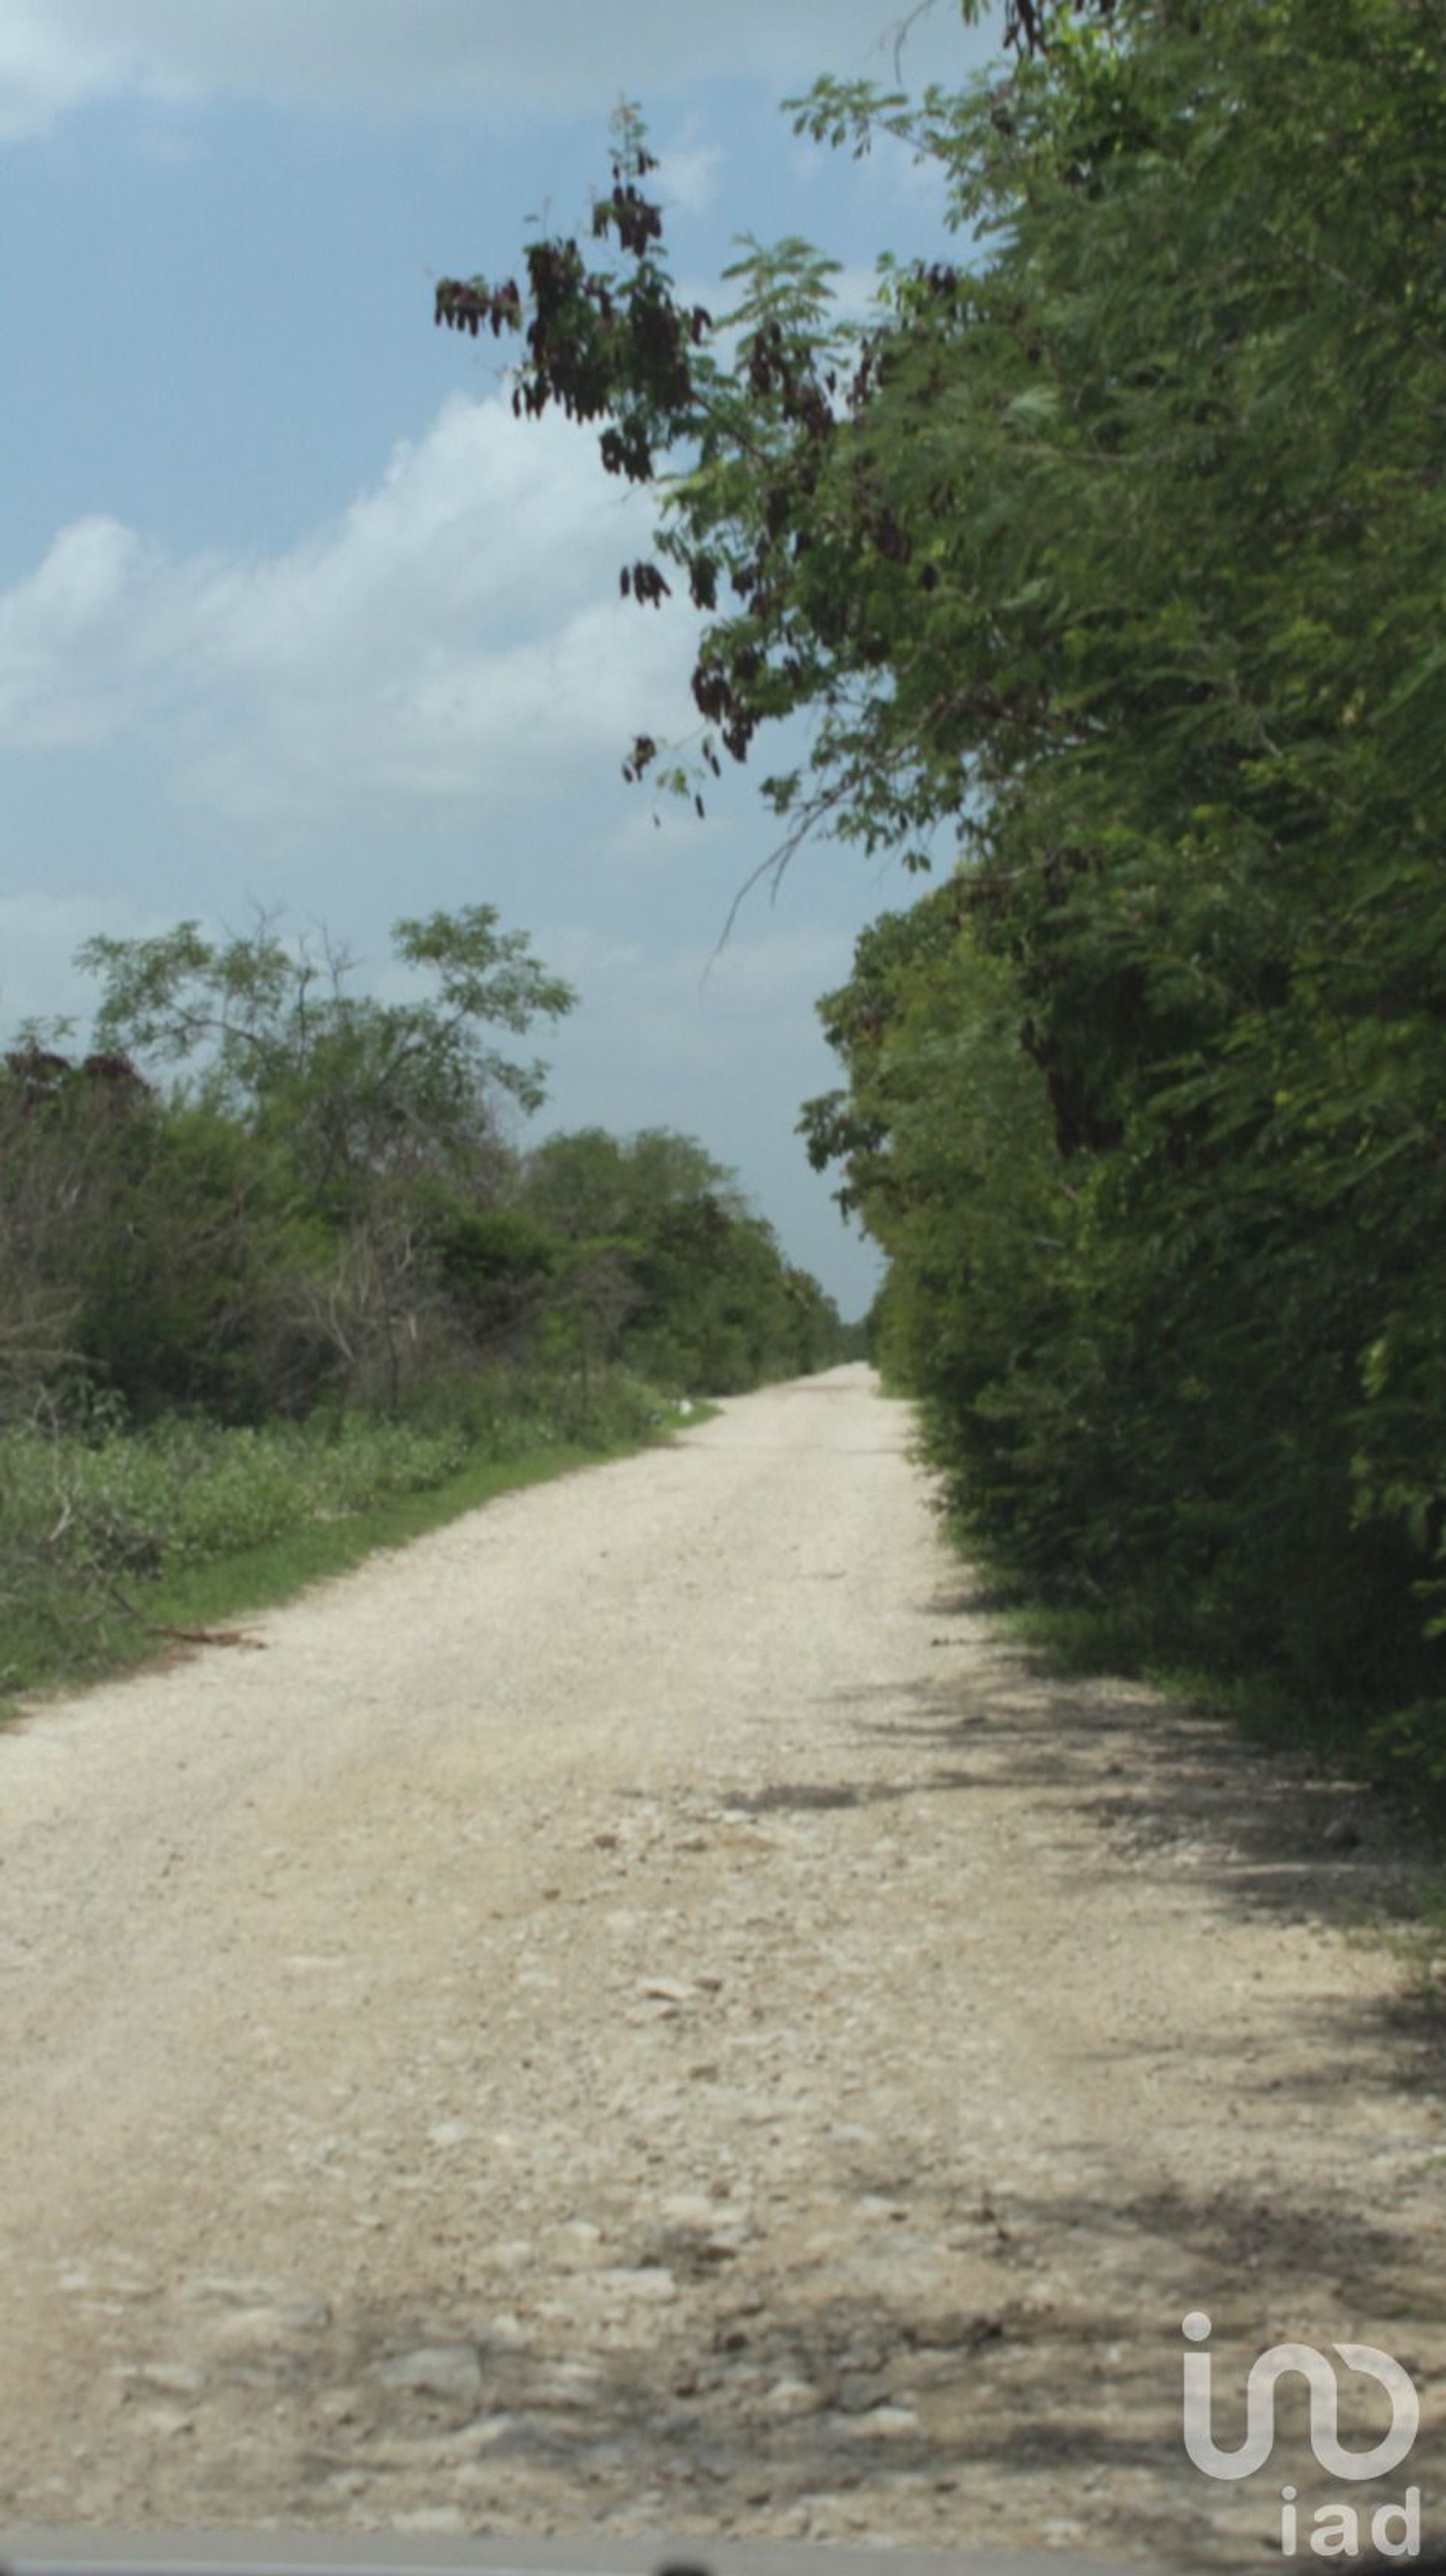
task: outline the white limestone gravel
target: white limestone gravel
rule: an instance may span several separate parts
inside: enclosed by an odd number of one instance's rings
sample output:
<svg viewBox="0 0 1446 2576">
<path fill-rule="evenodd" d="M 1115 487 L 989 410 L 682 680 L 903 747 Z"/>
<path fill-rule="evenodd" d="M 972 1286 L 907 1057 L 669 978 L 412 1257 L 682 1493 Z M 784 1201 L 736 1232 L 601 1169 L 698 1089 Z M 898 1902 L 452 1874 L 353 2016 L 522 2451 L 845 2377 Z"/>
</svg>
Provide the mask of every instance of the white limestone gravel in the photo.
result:
<svg viewBox="0 0 1446 2576">
<path fill-rule="evenodd" d="M 1362 1800 L 1129 1684 L 1051 1680 L 999 1633 L 938 1529 L 904 1409 L 856 1367 L 735 1401 L 671 1446 L 518 1493 L 251 1624 L 264 1653 L 207 1652 L 35 1713 L 0 1739 L 0 1981 L 5 2109 L 0 2175 L 0 2529 L 86 2524 L 690 2535 L 1063 2547 L 1200 2568 L 1277 2546 L 1280 2482 L 1300 2485 L 1302 2522 L 1332 2495 L 1287 2408 L 1271 2467 L 1234 2485 L 1203 2478 L 1180 2445 L 1181 2317 L 1201 2306 L 1215 2319 L 1220 2440 L 1237 2440 L 1248 2360 L 1282 2337 L 1384 2345 L 1418 2378 L 1424 2426 L 1411 2467 L 1346 2499 L 1367 2507 L 1416 2479 L 1438 2515 L 1445 2331 L 1439 2018 L 1413 2005 L 1391 1949 L 1351 1929 L 1393 1886 L 1388 1830 Z M 1368 2390 L 1343 2438 L 1374 2438 Z"/>
</svg>

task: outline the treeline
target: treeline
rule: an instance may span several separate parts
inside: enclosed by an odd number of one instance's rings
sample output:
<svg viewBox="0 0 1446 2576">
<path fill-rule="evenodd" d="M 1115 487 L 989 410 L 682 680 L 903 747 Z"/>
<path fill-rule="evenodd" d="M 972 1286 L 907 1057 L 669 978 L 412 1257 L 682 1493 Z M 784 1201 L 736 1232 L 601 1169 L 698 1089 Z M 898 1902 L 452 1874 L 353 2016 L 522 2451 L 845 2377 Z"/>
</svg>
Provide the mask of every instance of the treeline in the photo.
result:
<svg viewBox="0 0 1446 2576">
<path fill-rule="evenodd" d="M 661 1128 L 623 1139 L 594 1128 L 526 1146 L 517 1116 L 541 1105 L 543 1066 L 505 1044 L 571 1008 L 575 997 L 486 906 L 397 924 L 394 953 L 414 997 L 396 1002 L 357 991 L 350 960 L 326 941 L 288 945 L 269 923 L 217 945 L 189 923 L 150 941 L 95 940 L 80 954 L 102 983 L 91 1050 L 77 1053 L 63 1028 L 25 1029 L 0 1061 L 0 1695 L 116 1668 L 154 1642 L 350 1562 L 377 1535 L 395 1540 L 524 1477 L 653 1437 L 678 1419 L 679 1404 L 826 1367 L 861 1345 L 814 1279 L 789 1263 L 731 1174 L 692 1139 Z"/>
<path fill-rule="evenodd" d="M 892 1259 L 875 1329 L 885 1365 L 924 1398 L 931 1442 L 968 1543 L 1109 1652 L 1210 1676 L 1249 1707 L 1446 1811 L 1446 647 L 1445 643 L 1446 97 L 1440 41 L 1412 5 L 1215 0 L 1207 10 L 1125 6 L 1104 30 L 1069 23 L 995 110 L 963 120 L 960 192 L 993 244 L 982 270 L 910 290 L 886 343 L 898 373 L 871 413 L 905 556 L 898 605 L 926 590 L 924 633 L 906 648 L 915 705 L 938 678 L 948 695 L 932 738 L 968 757 L 981 792 L 960 871 L 860 940 L 852 982 L 822 1007 L 849 1086 L 811 1111 L 814 1160 L 841 1160 L 846 1191 Z"/>
<path fill-rule="evenodd" d="M 594 1128 L 528 1148 L 508 1138 L 502 1111 L 541 1103 L 542 1066 L 501 1053 L 492 1038 L 562 1014 L 575 998 L 485 906 L 397 926 L 397 961 L 430 976 L 432 992 L 402 1003 L 355 993 L 346 956 L 287 945 L 270 926 L 217 946 L 188 924 L 156 940 L 94 942 L 81 954 L 103 983 L 92 1051 L 78 1057 L 32 1030 L 0 1062 L 0 1418 L 121 1418 L 138 1426 L 177 1410 L 229 1425 L 339 1418 L 351 1411 L 483 1419 L 523 1383 L 570 1432 L 595 1418 L 619 1369 L 672 1396 L 726 1394 L 830 1364 L 844 1348 L 839 1314 L 815 1280 L 789 1263 L 731 1175 L 695 1141 L 662 1128 L 622 1140 Z"/>
<path fill-rule="evenodd" d="M 675 299 L 638 116 L 621 114 L 612 191 L 595 206 L 590 242 L 532 242 L 523 282 L 443 281 L 439 321 L 524 335 L 518 407 L 598 417 L 609 469 L 661 489 L 657 552 L 706 617 L 693 675 L 706 768 L 744 757 L 773 717 L 814 717 L 808 765 L 764 783 L 791 847 L 815 824 L 945 880 L 863 936 L 851 982 L 823 1005 L 847 1087 L 807 1112 L 812 1149 L 891 1257 L 879 1325 L 884 1358 L 924 1402 L 932 1450 L 975 1551 L 1125 1651 L 1213 1675 L 1309 1736 L 1446 1807 L 1446 469 L 1446 85 L 1438 14 L 1413 0 L 1019 0 L 1013 56 L 969 88 L 907 97 L 827 80 L 795 105 L 797 129 L 861 153 L 887 132 L 933 165 L 968 257 L 881 265 L 876 313 L 861 325 L 837 317 L 828 262 L 796 242 L 739 259 L 736 308 L 718 322 Z M 656 564 L 630 567 L 623 585 L 649 609 L 671 586 Z M 661 757 L 644 735 L 629 774 Z"/>
</svg>

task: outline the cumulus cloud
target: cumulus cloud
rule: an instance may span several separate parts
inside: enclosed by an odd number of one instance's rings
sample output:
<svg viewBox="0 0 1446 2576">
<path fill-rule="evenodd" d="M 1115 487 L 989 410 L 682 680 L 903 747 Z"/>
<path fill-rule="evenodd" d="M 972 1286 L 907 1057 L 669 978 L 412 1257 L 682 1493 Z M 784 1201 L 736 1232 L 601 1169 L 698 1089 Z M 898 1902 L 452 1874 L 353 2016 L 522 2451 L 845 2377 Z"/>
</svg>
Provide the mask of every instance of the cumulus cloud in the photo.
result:
<svg viewBox="0 0 1446 2576">
<path fill-rule="evenodd" d="M 701 140 L 699 119 L 690 117 L 677 141 L 664 147 L 659 156 L 657 183 L 662 202 L 694 212 L 704 211 L 715 195 L 717 175 L 724 158 L 722 150 Z"/>
<path fill-rule="evenodd" d="M 88 517 L 60 531 L 39 567 L 0 596 L 0 743 L 16 750 L 145 739 L 175 784 L 234 814 L 324 813 L 379 794 L 436 801 L 554 786 L 643 725 L 691 721 L 683 682 L 691 609 L 641 610 L 617 597 L 617 565 L 647 545 L 647 521 L 630 510 L 584 440 L 561 419 L 518 424 L 504 401 L 450 400 L 423 439 L 399 445 L 382 479 L 337 521 L 276 558 L 175 557 L 109 517 Z"/>
<path fill-rule="evenodd" d="M 527 9 L 480 8 L 474 0 L 183 0 L 0 0 L 0 136 L 42 131 L 67 111 L 99 96 L 127 92 L 175 99 L 236 91 L 294 104 L 361 107 L 388 114 L 449 105 L 494 121 L 522 110 L 544 116 L 585 112 L 621 90 L 656 98 L 691 80 L 743 75 L 775 84 L 829 69 L 892 79 L 892 41 L 911 11 L 897 0 L 731 0 L 726 8 L 684 9 L 674 0 L 531 0 Z M 912 81 L 949 76 L 984 40 L 962 36 L 954 0 L 938 1 L 910 30 L 903 61 Z"/>
<path fill-rule="evenodd" d="M 62 529 L 38 569 L 0 598 L 0 737 L 28 748 L 104 738 L 115 720 L 115 686 L 107 670 L 116 660 L 123 600 L 135 584 L 141 549 L 134 534 L 111 519 L 93 515 Z"/>
</svg>

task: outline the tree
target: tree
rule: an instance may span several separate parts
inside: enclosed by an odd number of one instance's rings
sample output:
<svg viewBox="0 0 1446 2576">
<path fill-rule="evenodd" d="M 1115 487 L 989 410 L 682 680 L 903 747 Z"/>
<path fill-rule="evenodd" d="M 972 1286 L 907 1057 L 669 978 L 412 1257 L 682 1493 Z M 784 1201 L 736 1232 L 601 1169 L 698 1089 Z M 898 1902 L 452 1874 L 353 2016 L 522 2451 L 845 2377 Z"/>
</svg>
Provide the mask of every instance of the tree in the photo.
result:
<svg viewBox="0 0 1446 2576">
<path fill-rule="evenodd" d="M 330 1353 L 329 1369 L 351 1396 L 395 1404 L 405 1384 L 433 1361 L 452 1328 L 432 1184 L 483 1194 L 506 1160 L 495 1125 L 498 1096 L 532 1110 L 543 1100 L 543 1066 L 498 1051 L 487 1032 L 525 1033 L 537 1017 L 558 1018 L 574 1005 L 574 992 L 535 960 L 525 934 L 502 931 L 490 905 L 398 922 L 392 944 L 399 962 L 432 975 L 435 992 L 417 1000 L 387 1003 L 347 990 L 353 962 L 324 939 L 319 963 L 305 941 L 289 948 L 266 920 L 250 935 L 215 945 L 191 921 L 149 940 L 92 939 L 79 956 L 104 982 L 95 1028 L 102 1043 L 145 1061 L 196 1068 L 176 1104 L 209 1125 L 221 1162 L 264 1156 L 282 1173 L 292 1216 L 322 1230 L 291 1282 L 291 1339 Z M 133 1284 L 108 1302 L 115 1332 L 145 1330 Z M 172 1124 L 168 1151 L 179 1150 L 181 1131 Z"/>
<path fill-rule="evenodd" d="M 30 1416 L 83 1366 L 85 1268 L 111 1217 L 117 1134 L 146 1117 L 151 1096 L 126 1062 L 94 1056 L 81 1063 L 43 1043 L 33 1029 L 0 1062 L 0 1423 Z"/>
<path fill-rule="evenodd" d="M 521 1191 L 524 1203 L 537 1220 L 573 1241 L 609 1238 L 646 1239 L 668 1209 L 711 1195 L 732 1214 L 742 1214 L 745 1204 L 735 1178 L 694 1139 L 663 1128 L 648 1129 L 623 1139 L 595 1126 L 550 1137 L 531 1150 L 522 1164 Z"/>
<path fill-rule="evenodd" d="M 1433 14 L 1409 0 L 1119 0 L 1114 9 L 1016 8 L 1012 74 L 921 99 L 828 81 L 793 106 L 799 130 L 860 152 L 887 130 L 936 162 L 971 260 L 880 267 L 876 313 L 854 325 L 831 308 L 831 264 L 804 243 L 746 244 L 723 323 L 675 300 L 638 117 L 622 116 L 612 192 L 593 213 L 610 265 L 563 241 L 529 248 L 526 284 L 445 283 L 439 320 L 527 334 L 516 403 L 599 422 L 604 463 L 659 494 L 653 556 L 623 569 L 623 590 L 651 610 L 680 578 L 706 619 L 692 677 L 702 729 L 691 768 L 644 734 L 626 764 L 690 791 L 787 713 L 814 719 L 808 767 L 763 780 L 788 853 L 811 828 L 953 874 L 942 903 L 866 938 L 850 990 L 824 1007 L 845 1053 L 847 1093 L 810 1111 L 810 1134 L 893 1254 L 892 1320 L 977 1530 L 1038 1581 L 1134 1604 L 1143 1625 L 1231 1669 L 1270 1667 L 1325 1717 L 1446 1771 L 1439 1633 L 1446 1628 L 1446 1132 L 1441 1122 L 1446 966 L 1443 802 L 1446 334 L 1446 93 Z"/>
<path fill-rule="evenodd" d="M 264 918 L 253 933 L 217 945 L 203 939 L 194 921 L 148 940 L 91 939 L 77 958 L 104 981 L 95 1029 L 102 1043 L 171 1064 L 199 1063 L 203 1095 L 254 1130 L 282 1134 L 320 1203 L 344 1203 L 348 1190 L 400 1162 L 464 1160 L 486 1140 L 496 1093 L 534 1110 L 545 1099 L 542 1064 L 518 1061 L 488 1045 L 483 1032 L 495 1026 L 522 1035 L 538 1017 L 560 1018 L 576 1004 L 573 989 L 541 968 L 524 933 L 500 931 L 494 907 L 477 905 L 396 923 L 391 944 L 400 964 L 432 973 L 437 990 L 422 1000 L 387 1003 L 346 990 L 355 962 L 323 935 L 320 961 L 304 939 L 289 948 Z"/>
<path fill-rule="evenodd" d="M 838 1356 L 840 1319 L 818 1284 L 786 1264 L 771 1228 L 751 1209 L 735 1177 L 693 1138 L 654 1128 L 621 1140 L 596 1127 L 549 1138 L 524 1160 L 520 1205 L 532 1220 L 550 1227 L 567 1248 L 557 1275 L 563 1306 L 589 1366 L 616 1357 L 679 1393 L 737 1393 L 768 1379 L 826 1365 Z"/>
</svg>

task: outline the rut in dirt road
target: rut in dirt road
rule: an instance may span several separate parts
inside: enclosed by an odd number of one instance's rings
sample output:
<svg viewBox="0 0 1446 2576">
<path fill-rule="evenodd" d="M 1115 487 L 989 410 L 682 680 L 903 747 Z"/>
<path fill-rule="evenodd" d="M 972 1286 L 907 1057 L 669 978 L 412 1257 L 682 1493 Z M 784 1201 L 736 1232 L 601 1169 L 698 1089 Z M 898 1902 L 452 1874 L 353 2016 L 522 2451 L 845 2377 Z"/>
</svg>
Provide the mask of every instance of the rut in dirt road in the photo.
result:
<svg viewBox="0 0 1446 2576">
<path fill-rule="evenodd" d="M 1370 1826 L 1349 1854 L 1322 1841 L 1341 1797 L 1136 1686 L 1050 1681 L 973 1606 L 909 1452 L 910 1416 L 854 1367 L 736 1401 L 672 1446 L 516 1494 L 253 1625 L 265 1653 L 206 1655 L 46 1711 L 0 1742 L 0 1961 L 5 1975 L 6 2146 L 0 2188 L 8 2315 L 0 2350 L 0 2521 L 11 2526 L 200 2524 L 1072 2544 L 1117 2557 L 1228 2565 L 1278 2539 L 1279 2483 L 1300 2485 L 1302 2519 L 1333 2493 L 1284 2405 L 1272 2467 L 1240 2485 L 1202 2478 L 1180 2445 L 1181 2317 L 1213 2315 L 1224 2441 L 1249 2357 L 1282 2336 L 1383 2345 L 1417 2376 L 1424 2426 L 1410 2470 L 1350 2498 L 1367 2506 L 1438 2476 L 1444 2301 L 1437 2037 L 1410 2017 L 1388 1952 L 1346 1939 L 1340 1905 L 1386 1879 Z"/>
</svg>

